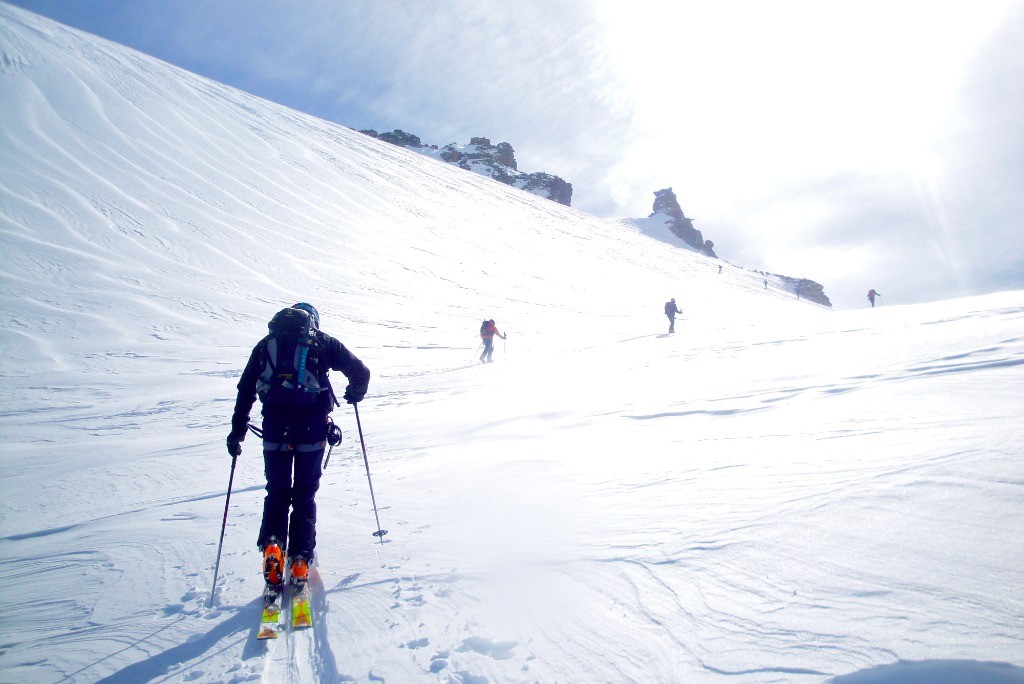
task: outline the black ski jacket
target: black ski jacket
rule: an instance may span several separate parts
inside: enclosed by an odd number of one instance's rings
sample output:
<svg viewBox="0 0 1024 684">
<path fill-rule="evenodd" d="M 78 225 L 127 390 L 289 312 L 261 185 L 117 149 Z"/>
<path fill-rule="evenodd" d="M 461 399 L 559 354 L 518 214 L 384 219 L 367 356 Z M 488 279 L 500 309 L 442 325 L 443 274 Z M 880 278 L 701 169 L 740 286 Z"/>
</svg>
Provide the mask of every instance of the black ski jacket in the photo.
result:
<svg viewBox="0 0 1024 684">
<path fill-rule="evenodd" d="M 302 408 L 262 406 L 264 443 L 279 443 L 297 445 L 319 444 L 326 439 L 328 414 L 334 409 L 334 391 L 322 392 L 315 406 Z M 349 382 L 344 396 L 361 400 L 367 391 L 370 375 L 369 369 L 338 340 L 323 332 L 317 331 L 317 342 L 320 348 L 321 357 L 328 368 L 342 372 Z M 263 370 L 267 351 L 268 334 L 254 348 L 237 386 L 238 392 L 232 419 L 232 433 L 243 440 L 250 413 L 257 398 L 257 382 Z"/>
</svg>

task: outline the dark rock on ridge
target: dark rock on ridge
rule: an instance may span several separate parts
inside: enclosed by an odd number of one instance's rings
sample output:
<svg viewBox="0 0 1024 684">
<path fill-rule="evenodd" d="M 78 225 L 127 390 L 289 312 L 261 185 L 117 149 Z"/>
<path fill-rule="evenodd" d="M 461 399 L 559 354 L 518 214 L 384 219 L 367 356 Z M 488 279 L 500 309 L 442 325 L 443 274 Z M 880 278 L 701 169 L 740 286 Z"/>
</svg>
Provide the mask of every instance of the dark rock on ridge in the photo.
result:
<svg viewBox="0 0 1024 684">
<path fill-rule="evenodd" d="M 823 286 L 815 281 L 803 278 L 799 279 L 781 275 L 775 276 L 783 282 L 784 286 L 787 290 L 795 293 L 798 298 L 804 299 L 830 307 L 832 306 L 830 301 L 824 292 Z"/>
<path fill-rule="evenodd" d="M 701 231 L 694 228 L 692 220 L 685 216 L 671 187 L 655 191 L 655 199 L 652 216 L 659 214 L 667 215 L 669 219 L 666 223 L 671 231 L 691 247 L 709 256 L 717 258 L 714 249 L 714 243 L 709 240 L 704 240 Z"/>
<path fill-rule="evenodd" d="M 567 206 L 571 206 L 572 185 L 559 177 L 545 172 L 524 173 L 518 170 L 513 147 L 507 141 L 495 145 L 486 137 L 472 137 L 468 145 L 451 143 L 441 148 L 435 145 L 424 145 L 418 136 L 397 129 L 391 132 L 379 133 L 373 130 L 363 130 L 359 132 L 383 141 L 421 153 L 467 170 L 487 176 L 498 181 L 524 190 Z"/>
</svg>

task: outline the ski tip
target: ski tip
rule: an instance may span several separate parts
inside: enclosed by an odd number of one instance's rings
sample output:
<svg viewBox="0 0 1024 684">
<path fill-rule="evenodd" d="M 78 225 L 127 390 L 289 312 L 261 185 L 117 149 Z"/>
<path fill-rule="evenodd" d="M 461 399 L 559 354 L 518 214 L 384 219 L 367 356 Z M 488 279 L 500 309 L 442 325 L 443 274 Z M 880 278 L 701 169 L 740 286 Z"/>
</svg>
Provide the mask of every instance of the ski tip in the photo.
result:
<svg viewBox="0 0 1024 684">
<path fill-rule="evenodd" d="M 257 640 L 277 639 L 279 635 L 278 629 L 274 627 L 266 627 L 260 629 L 257 635 Z"/>
</svg>

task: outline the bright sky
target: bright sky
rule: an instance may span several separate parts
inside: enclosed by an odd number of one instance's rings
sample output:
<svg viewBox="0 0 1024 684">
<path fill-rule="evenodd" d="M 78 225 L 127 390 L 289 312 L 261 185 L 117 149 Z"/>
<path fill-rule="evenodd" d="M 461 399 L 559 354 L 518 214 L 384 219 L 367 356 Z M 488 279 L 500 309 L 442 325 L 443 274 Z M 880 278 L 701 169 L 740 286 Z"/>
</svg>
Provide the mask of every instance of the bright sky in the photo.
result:
<svg viewBox="0 0 1024 684">
<path fill-rule="evenodd" d="M 819 281 L 838 308 L 863 306 L 866 289 L 875 287 L 891 305 L 1024 287 L 1024 1 L 827 3 L 817 2 L 551 2 L 484 3 L 466 0 L 434 4 L 373 3 L 318 5 L 239 0 L 176 4 L 149 0 L 18 0 L 16 4 L 277 102 L 358 129 L 405 130 L 440 145 L 480 136 L 513 144 L 521 170 L 554 172 L 574 185 L 573 207 L 601 217 L 639 217 L 649 214 L 655 190 L 669 186 L 721 257 L 737 265 Z"/>
</svg>

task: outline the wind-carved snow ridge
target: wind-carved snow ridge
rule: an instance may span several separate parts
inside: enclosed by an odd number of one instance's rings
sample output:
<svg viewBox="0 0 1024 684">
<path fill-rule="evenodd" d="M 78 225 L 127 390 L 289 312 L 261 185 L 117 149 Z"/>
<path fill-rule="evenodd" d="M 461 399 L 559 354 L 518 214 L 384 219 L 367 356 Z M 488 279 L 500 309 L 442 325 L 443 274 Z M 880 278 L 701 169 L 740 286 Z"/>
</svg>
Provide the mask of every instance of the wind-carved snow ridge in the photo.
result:
<svg viewBox="0 0 1024 684">
<path fill-rule="evenodd" d="M 0 577 L 11 589 L 1 601 L 0 680 L 42 682 L 745 682 L 1023 681 L 1020 507 L 1024 448 L 1024 292 L 910 306 L 831 312 L 695 253 L 236 91 L 6 5 L 0 5 L 0 249 L 0 430 L 5 444 L 0 462 Z M 367 461 L 348 405 L 333 413 L 346 438 L 333 452 L 318 494 L 317 570 L 311 581 L 314 627 L 266 644 L 255 640 L 262 584 L 256 541 L 264 492 L 261 445 L 250 436 L 236 464 L 216 593 L 209 598 L 231 464 L 224 447 L 239 374 L 274 311 L 301 300 L 316 304 L 324 327 L 367 363 L 374 376 L 360 411 Z M 507 339 L 495 341 L 494 364 L 480 364 L 479 323 L 492 317 Z M 368 463 L 385 538 L 378 543 L 366 472 Z M 671 336 L 662 306 L 672 296 L 683 311 Z"/>
</svg>

